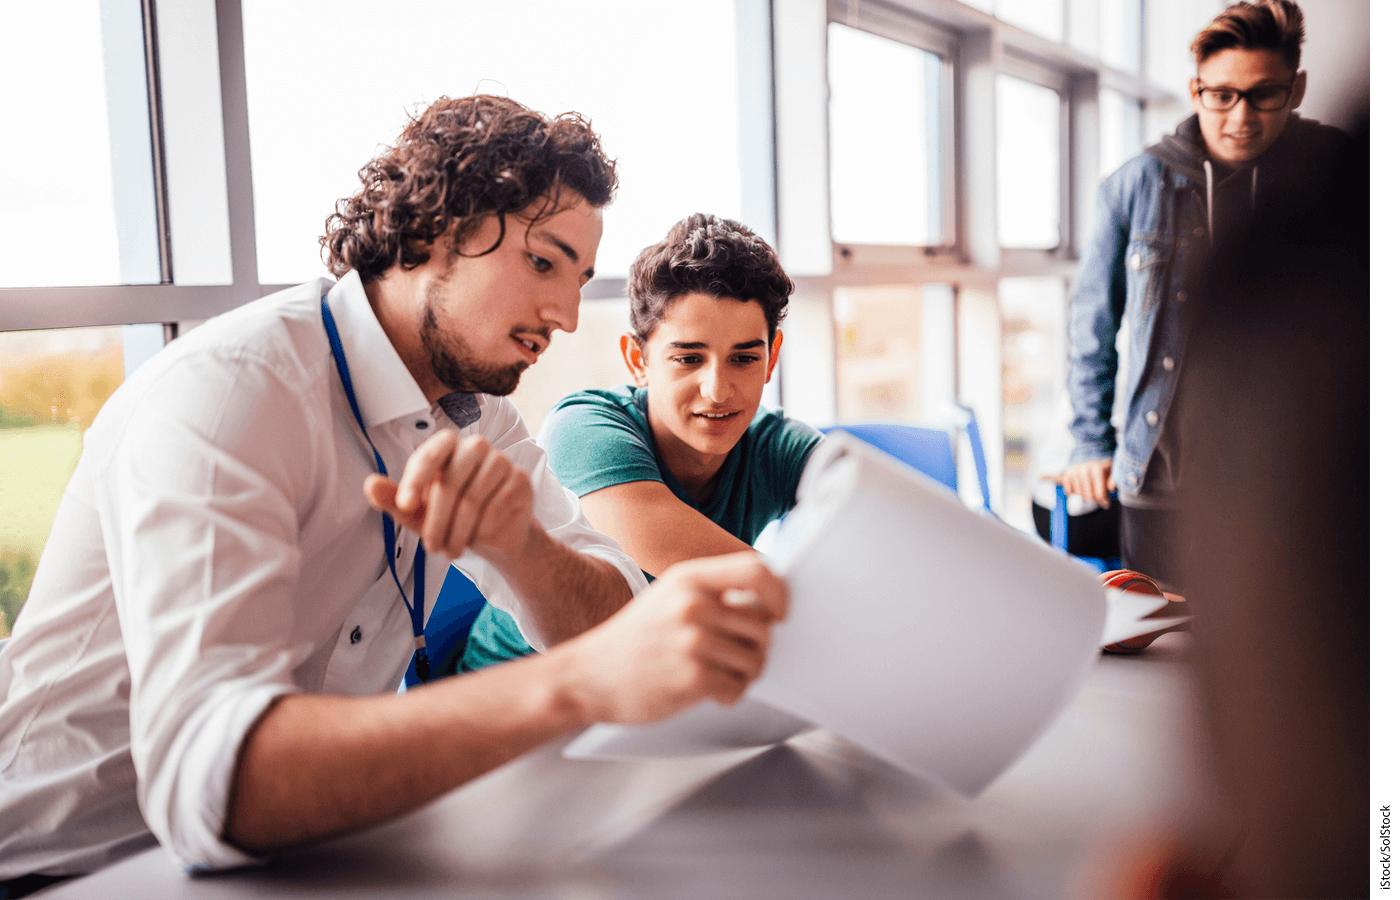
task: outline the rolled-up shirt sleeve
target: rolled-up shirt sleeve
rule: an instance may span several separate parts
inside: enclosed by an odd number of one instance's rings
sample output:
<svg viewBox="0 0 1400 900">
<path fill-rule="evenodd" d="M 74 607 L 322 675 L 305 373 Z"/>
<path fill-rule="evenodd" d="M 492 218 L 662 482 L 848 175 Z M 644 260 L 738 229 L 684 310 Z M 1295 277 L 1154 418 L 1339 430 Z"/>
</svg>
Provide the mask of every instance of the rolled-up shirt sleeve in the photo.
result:
<svg viewBox="0 0 1400 900">
<path fill-rule="evenodd" d="M 234 367 L 194 359 L 152 388 L 115 442 L 95 495 L 131 677 L 130 732 L 140 808 L 153 834 L 188 868 L 223 868 L 256 861 L 223 839 L 231 782 L 243 739 L 276 697 L 297 690 L 292 672 L 313 648 L 298 641 L 296 592 L 300 563 L 296 473 L 287 463 L 287 446 L 313 447 L 299 399 L 255 362 Z M 282 422 L 267 422 L 270 409 Z"/>
<path fill-rule="evenodd" d="M 484 397 L 481 420 L 474 426 L 495 448 L 529 473 L 534 494 L 534 516 L 548 534 L 575 551 L 606 562 L 622 573 L 633 596 L 643 590 L 647 583 L 642 571 L 615 541 L 595 530 L 587 521 L 576 495 L 564 486 L 549 466 L 546 452 L 534 441 L 516 408 L 503 398 Z M 491 604 L 511 614 L 530 646 L 538 648 L 545 644 L 533 625 L 532 617 L 501 573 L 472 552 L 468 551 L 453 562 L 474 581 Z"/>
</svg>

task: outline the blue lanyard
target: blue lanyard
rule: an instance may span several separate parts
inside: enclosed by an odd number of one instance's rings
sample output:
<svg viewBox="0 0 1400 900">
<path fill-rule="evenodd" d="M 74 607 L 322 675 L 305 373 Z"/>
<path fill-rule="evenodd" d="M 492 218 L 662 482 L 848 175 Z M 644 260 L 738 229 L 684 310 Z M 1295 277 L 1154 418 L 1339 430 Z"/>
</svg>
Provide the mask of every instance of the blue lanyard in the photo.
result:
<svg viewBox="0 0 1400 900">
<path fill-rule="evenodd" d="M 426 649 L 424 617 L 425 552 L 420 539 L 414 558 L 414 601 L 410 605 L 396 570 L 394 528 L 392 517 L 382 513 L 385 550 L 389 568 L 402 599 L 409 612 L 415 639 L 414 666 L 420 683 L 427 683 L 430 678 L 430 667 Z M 373 453 L 378 471 L 381 475 L 388 476 L 386 466 L 368 434 L 358 407 L 341 341 L 325 294 L 321 300 L 322 319 L 328 336 L 338 372 L 352 411 Z"/>
</svg>

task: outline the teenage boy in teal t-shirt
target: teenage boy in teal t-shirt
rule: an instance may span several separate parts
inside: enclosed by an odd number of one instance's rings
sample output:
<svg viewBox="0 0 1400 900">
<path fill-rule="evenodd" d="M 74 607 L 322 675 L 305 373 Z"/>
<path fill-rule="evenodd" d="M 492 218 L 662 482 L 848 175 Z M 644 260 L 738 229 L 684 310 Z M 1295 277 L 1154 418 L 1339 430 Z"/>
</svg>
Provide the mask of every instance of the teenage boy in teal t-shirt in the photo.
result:
<svg viewBox="0 0 1400 900">
<path fill-rule="evenodd" d="M 783 338 L 778 328 L 793 288 L 770 246 L 746 227 L 731 220 L 696 213 L 673 227 L 665 240 L 644 250 L 633 264 L 628 284 L 632 333 L 621 336 L 621 350 L 636 385 L 578 392 L 562 399 L 549 413 L 538 436 L 552 468 L 579 499 L 592 526 L 615 539 L 649 576 L 658 576 L 676 562 L 748 549 L 761 531 L 795 506 L 797 483 L 820 434 L 810 427 L 759 407 L 763 388 L 772 375 Z M 475 622 L 459 669 L 476 669 L 532 652 L 508 614 L 488 604 Z"/>
</svg>

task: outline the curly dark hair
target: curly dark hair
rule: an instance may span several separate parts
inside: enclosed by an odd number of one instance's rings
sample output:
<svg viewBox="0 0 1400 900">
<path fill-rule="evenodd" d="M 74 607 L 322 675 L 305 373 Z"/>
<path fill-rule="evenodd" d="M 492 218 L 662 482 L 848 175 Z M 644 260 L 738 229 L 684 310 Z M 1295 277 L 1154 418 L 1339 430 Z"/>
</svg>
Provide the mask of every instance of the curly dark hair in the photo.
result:
<svg viewBox="0 0 1400 900">
<path fill-rule="evenodd" d="M 1236 2 L 1222 12 L 1193 39 L 1191 49 L 1199 65 L 1218 52 L 1229 49 L 1267 50 L 1279 53 L 1288 67 L 1296 72 L 1299 66 L 1304 35 L 1304 18 L 1301 9 L 1291 0 L 1257 0 L 1257 2 Z"/>
<path fill-rule="evenodd" d="M 337 202 L 321 241 L 328 269 L 339 278 L 354 268 L 366 282 L 374 281 L 395 265 L 407 270 L 428 261 L 430 245 L 449 230 L 454 251 L 489 218 L 497 218 L 502 234 L 486 253 L 494 251 L 505 234 L 505 216 L 521 213 L 543 197 L 546 201 L 531 220 L 532 224 L 559 210 L 562 190 L 570 188 L 595 208 L 611 202 L 617 183 L 615 161 L 606 156 L 588 120 L 573 112 L 551 118 L 502 96 L 478 95 L 459 99 L 441 97 L 412 119 L 392 147 L 360 169 L 361 191 Z"/>
<path fill-rule="evenodd" d="M 664 240 L 643 250 L 631 266 L 628 282 L 630 320 L 635 338 L 644 344 L 676 298 L 692 293 L 757 302 L 762 307 L 768 327 L 770 345 L 787 310 L 788 300 L 794 288 L 771 246 L 747 227 L 735 221 L 697 212 L 673 226 Z"/>
</svg>

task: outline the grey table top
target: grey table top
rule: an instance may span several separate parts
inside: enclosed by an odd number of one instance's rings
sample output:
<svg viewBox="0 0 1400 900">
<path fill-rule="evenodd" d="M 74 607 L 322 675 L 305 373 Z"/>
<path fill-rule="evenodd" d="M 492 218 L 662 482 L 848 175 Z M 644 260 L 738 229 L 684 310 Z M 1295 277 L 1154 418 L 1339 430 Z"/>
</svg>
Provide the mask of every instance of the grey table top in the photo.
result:
<svg viewBox="0 0 1400 900">
<path fill-rule="evenodd" d="M 282 858 L 263 868 L 199 877 L 186 877 L 159 847 L 42 893 L 42 898 L 245 898 L 275 896 L 407 898 L 547 897 L 586 900 L 689 897 L 760 898 L 1034 898 L 1072 895 L 1085 869 L 1108 842 L 1147 825 L 1166 823 L 1197 810 L 1210 794 L 1200 753 L 1200 725 L 1185 654 L 1189 636 L 1167 635 L 1138 657 L 1103 657 L 1069 708 L 1025 755 L 977 799 L 961 798 L 905 773 L 824 731 L 809 732 L 775 748 L 688 759 L 613 762 L 565 760 L 556 741 L 397 821 Z"/>
</svg>

